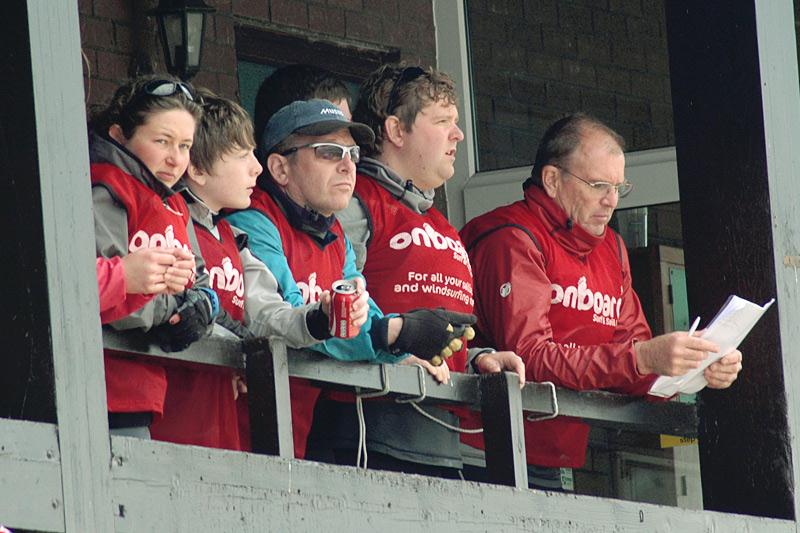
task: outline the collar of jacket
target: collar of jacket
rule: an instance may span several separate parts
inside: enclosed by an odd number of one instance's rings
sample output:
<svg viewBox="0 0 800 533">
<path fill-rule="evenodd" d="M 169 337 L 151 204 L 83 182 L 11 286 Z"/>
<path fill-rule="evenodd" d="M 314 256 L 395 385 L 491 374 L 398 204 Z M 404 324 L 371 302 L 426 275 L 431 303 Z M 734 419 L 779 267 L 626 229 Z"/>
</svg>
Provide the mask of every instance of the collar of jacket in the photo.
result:
<svg viewBox="0 0 800 533">
<path fill-rule="evenodd" d="M 185 184 L 180 180 L 171 189 L 154 176 L 140 159 L 120 144 L 108 137 L 92 132 L 89 137 L 89 154 L 91 163 L 105 163 L 112 164 L 139 181 L 157 193 L 162 200 L 166 200 L 174 194 L 181 191 L 185 188 Z"/>
<path fill-rule="evenodd" d="M 403 180 L 398 174 L 378 160 L 365 157 L 358 163 L 358 172 L 374 179 L 397 199 L 413 211 L 419 214 L 423 214 L 433 206 L 435 191 L 423 191 L 414 186 L 411 180 Z"/>
<path fill-rule="evenodd" d="M 531 185 L 525 191 L 525 200 L 529 208 L 544 222 L 553 238 L 564 248 L 577 255 L 583 256 L 588 254 L 604 241 L 606 235 L 596 236 L 591 234 L 569 218 L 565 211 L 541 188 L 535 185 Z"/>
<path fill-rule="evenodd" d="M 335 215 L 326 217 L 315 211 L 302 206 L 293 201 L 273 179 L 264 173 L 258 178 L 258 186 L 267 192 L 276 202 L 286 217 L 292 227 L 310 235 L 323 247 L 337 240 L 337 235 L 330 230 L 336 219 Z"/>
<path fill-rule="evenodd" d="M 214 229 L 222 215 L 213 211 L 205 204 L 201 198 L 194 194 L 188 186 L 183 186 L 182 195 L 187 204 L 192 219 L 195 223 L 200 225 L 210 231 Z"/>
</svg>

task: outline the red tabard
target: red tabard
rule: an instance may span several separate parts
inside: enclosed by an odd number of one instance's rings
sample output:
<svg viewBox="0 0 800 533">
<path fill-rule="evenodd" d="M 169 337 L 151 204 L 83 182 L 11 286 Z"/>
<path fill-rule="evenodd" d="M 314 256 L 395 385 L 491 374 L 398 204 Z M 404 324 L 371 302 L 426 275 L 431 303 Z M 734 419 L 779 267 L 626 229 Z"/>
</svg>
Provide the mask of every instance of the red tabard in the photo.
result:
<svg viewBox="0 0 800 533">
<path fill-rule="evenodd" d="M 367 260 L 362 272 L 366 279 L 370 295 L 384 313 L 401 313 L 415 308 L 426 307 L 430 308 L 443 307 L 452 311 L 473 313 L 473 277 L 467 253 L 457 232 L 438 210 L 431 208 L 424 214 L 416 213 L 398 201 L 385 188 L 368 176 L 358 174 L 355 193 L 369 213 L 372 223 L 372 236 L 368 246 Z M 452 371 L 464 372 L 466 362 L 466 342 L 464 348 L 445 361 Z"/>
<path fill-rule="evenodd" d="M 262 189 L 256 188 L 251 197 L 251 208 L 260 211 L 274 223 L 280 234 L 284 254 L 297 285 L 302 293 L 305 304 L 316 302 L 323 290 L 330 289 L 334 282 L 342 277 L 346 253 L 344 235 L 340 225 L 337 220 L 330 229 L 338 238 L 323 248 L 309 235 L 292 227 L 275 201 Z M 309 381 L 304 379 L 290 378 L 290 388 L 294 445 L 296 458 L 304 458 L 307 438 L 312 424 L 314 407 L 320 394 L 320 388 L 311 386 Z"/>
<path fill-rule="evenodd" d="M 237 450 L 242 449 L 238 421 L 239 416 L 233 388 L 235 373 L 231 369 L 201 365 L 167 365 L 166 372 L 168 385 L 163 418 L 151 426 L 151 434 L 154 439 L 179 443 Z M 244 315 L 244 286 L 243 269 L 235 237 L 228 222 L 222 219 L 217 226 L 220 236 L 219 240 L 201 224 L 195 224 L 195 230 L 206 267 L 209 273 L 210 285 L 219 295 L 221 307 L 235 319 L 241 321 Z"/>
<path fill-rule="evenodd" d="M 128 253 L 141 249 L 157 247 L 175 247 L 190 250 L 187 226 L 190 221 L 188 209 L 181 195 L 175 194 L 164 200 L 150 188 L 112 164 L 104 163 L 95 163 L 90 166 L 93 186 L 101 184 L 108 188 L 112 195 L 127 210 L 128 236 Z M 162 415 L 167 383 L 163 366 L 115 355 L 106 350 L 105 365 L 108 411 L 113 412 L 153 412 L 156 420 Z M 132 295 L 123 302 L 124 309 L 114 308 L 115 315 L 123 317 L 139 309 L 151 299 L 152 295 Z"/>
</svg>

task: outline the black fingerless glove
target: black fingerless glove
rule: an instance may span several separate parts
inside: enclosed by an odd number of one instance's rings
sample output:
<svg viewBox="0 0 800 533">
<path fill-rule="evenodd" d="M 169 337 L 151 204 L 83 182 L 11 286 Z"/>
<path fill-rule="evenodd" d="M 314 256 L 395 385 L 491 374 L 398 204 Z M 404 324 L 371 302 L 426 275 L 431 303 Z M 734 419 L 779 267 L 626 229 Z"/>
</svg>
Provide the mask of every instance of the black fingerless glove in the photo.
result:
<svg viewBox="0 0 800 533">
<path fill-rule="evenodd" d="M 319 307 L 310 311 L 306 314 L 306 325 L 310 334 L 315 338 L 321 341 L 327 340 L 332 337 L 329 325 L 329 318 L 320 305 Z"/>
<path fill-rule="evenodd" d="M 390 348 L 392 353 L 406 352 L 411 353 L 423 359 L 430 360 L 440 355 L 443 349 L 447 348 L 452 340 L 463 335 L 466 327 L 476 323 L 475 315 L 448 311 L 443 308 L 435 309 L 417 309 L 399 315 L 403 318 L 403 325 L 396 341 Z"/>
<path fill-rule="evenodd" d="M 218 313 L 219 309 L 219 299 L 214 291 L 205 287 L 191 288 L 175 295 L 178 306 L 175 312 L 180 316 L 180 321 L 174 325 L 167 323 L 161 324 L 151 330 L 159 345 L 164 351 L 171 352 L 181 351 L 185 349 L 204 335 Z"/>
</svg>

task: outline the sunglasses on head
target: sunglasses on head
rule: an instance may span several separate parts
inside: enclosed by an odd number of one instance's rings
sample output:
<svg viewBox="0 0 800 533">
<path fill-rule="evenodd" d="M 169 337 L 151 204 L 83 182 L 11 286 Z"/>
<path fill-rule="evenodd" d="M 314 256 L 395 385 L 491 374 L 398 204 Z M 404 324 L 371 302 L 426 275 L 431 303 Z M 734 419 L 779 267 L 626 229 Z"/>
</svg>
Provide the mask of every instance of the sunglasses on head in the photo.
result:
<svg viewBox="0 0 800 533">
<path fill-rule="evenodd" d="M 399 104 L 400 90 L 403 86 L 425 75 L 425 70 L 417 66 L 404 68 L 394 82 L 387 101 L 386 112 L 387 115 L 391 115 L 392 113 Z"/>
<path fill-rule="evenodd" d="M 358 145 L 349 146 L 345 146 L 334 143 L 311 143 L 290 148 L 280 153 L 280 155 L 286 156 L 305 148 L 313 148 L 317 158 L 329 161 L 338 161 L 343 160 L 346 154 L 349 154 L 350 158 L 353 163 L 358 163 L 360 158 L 360 149 Z"/>
<path fill-rule="evenodd" d="M 192 102 L 196 100 L 193 87 L 189 84 L 181 81 L 159 80 L 152 80 L 144 85 L 142 89 L 142 93 L 152 96 L 161 97 L 166 97 L 181 93 Z"/>
</svg>

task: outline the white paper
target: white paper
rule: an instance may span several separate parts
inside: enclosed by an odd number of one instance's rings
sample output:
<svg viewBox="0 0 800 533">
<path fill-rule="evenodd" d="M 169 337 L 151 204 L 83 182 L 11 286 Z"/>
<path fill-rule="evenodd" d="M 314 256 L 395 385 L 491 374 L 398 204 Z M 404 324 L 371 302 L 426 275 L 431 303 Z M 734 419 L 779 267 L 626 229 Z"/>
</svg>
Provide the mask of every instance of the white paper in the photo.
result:
<svg viewBox="0 0 800 533">
<path fill-rule="evenodd" d="M 761 306 L 732 294 L 728 299 L 712 321 L 705 329 L 700 337 L 716 343 L 720 348 L 720 352 L 711 354 L 704 360 L 699 368 L 691 370 L 683 376 L 671 377 L 661 376 L 654 383 L 648 394 L 664 397 L 670 397 L 678 393 L 692 394 L 708 385 L 702 373 L 707 367 L 738 347 L 766 310 L 774 303 L 773 299 Z"/>
</svg>

